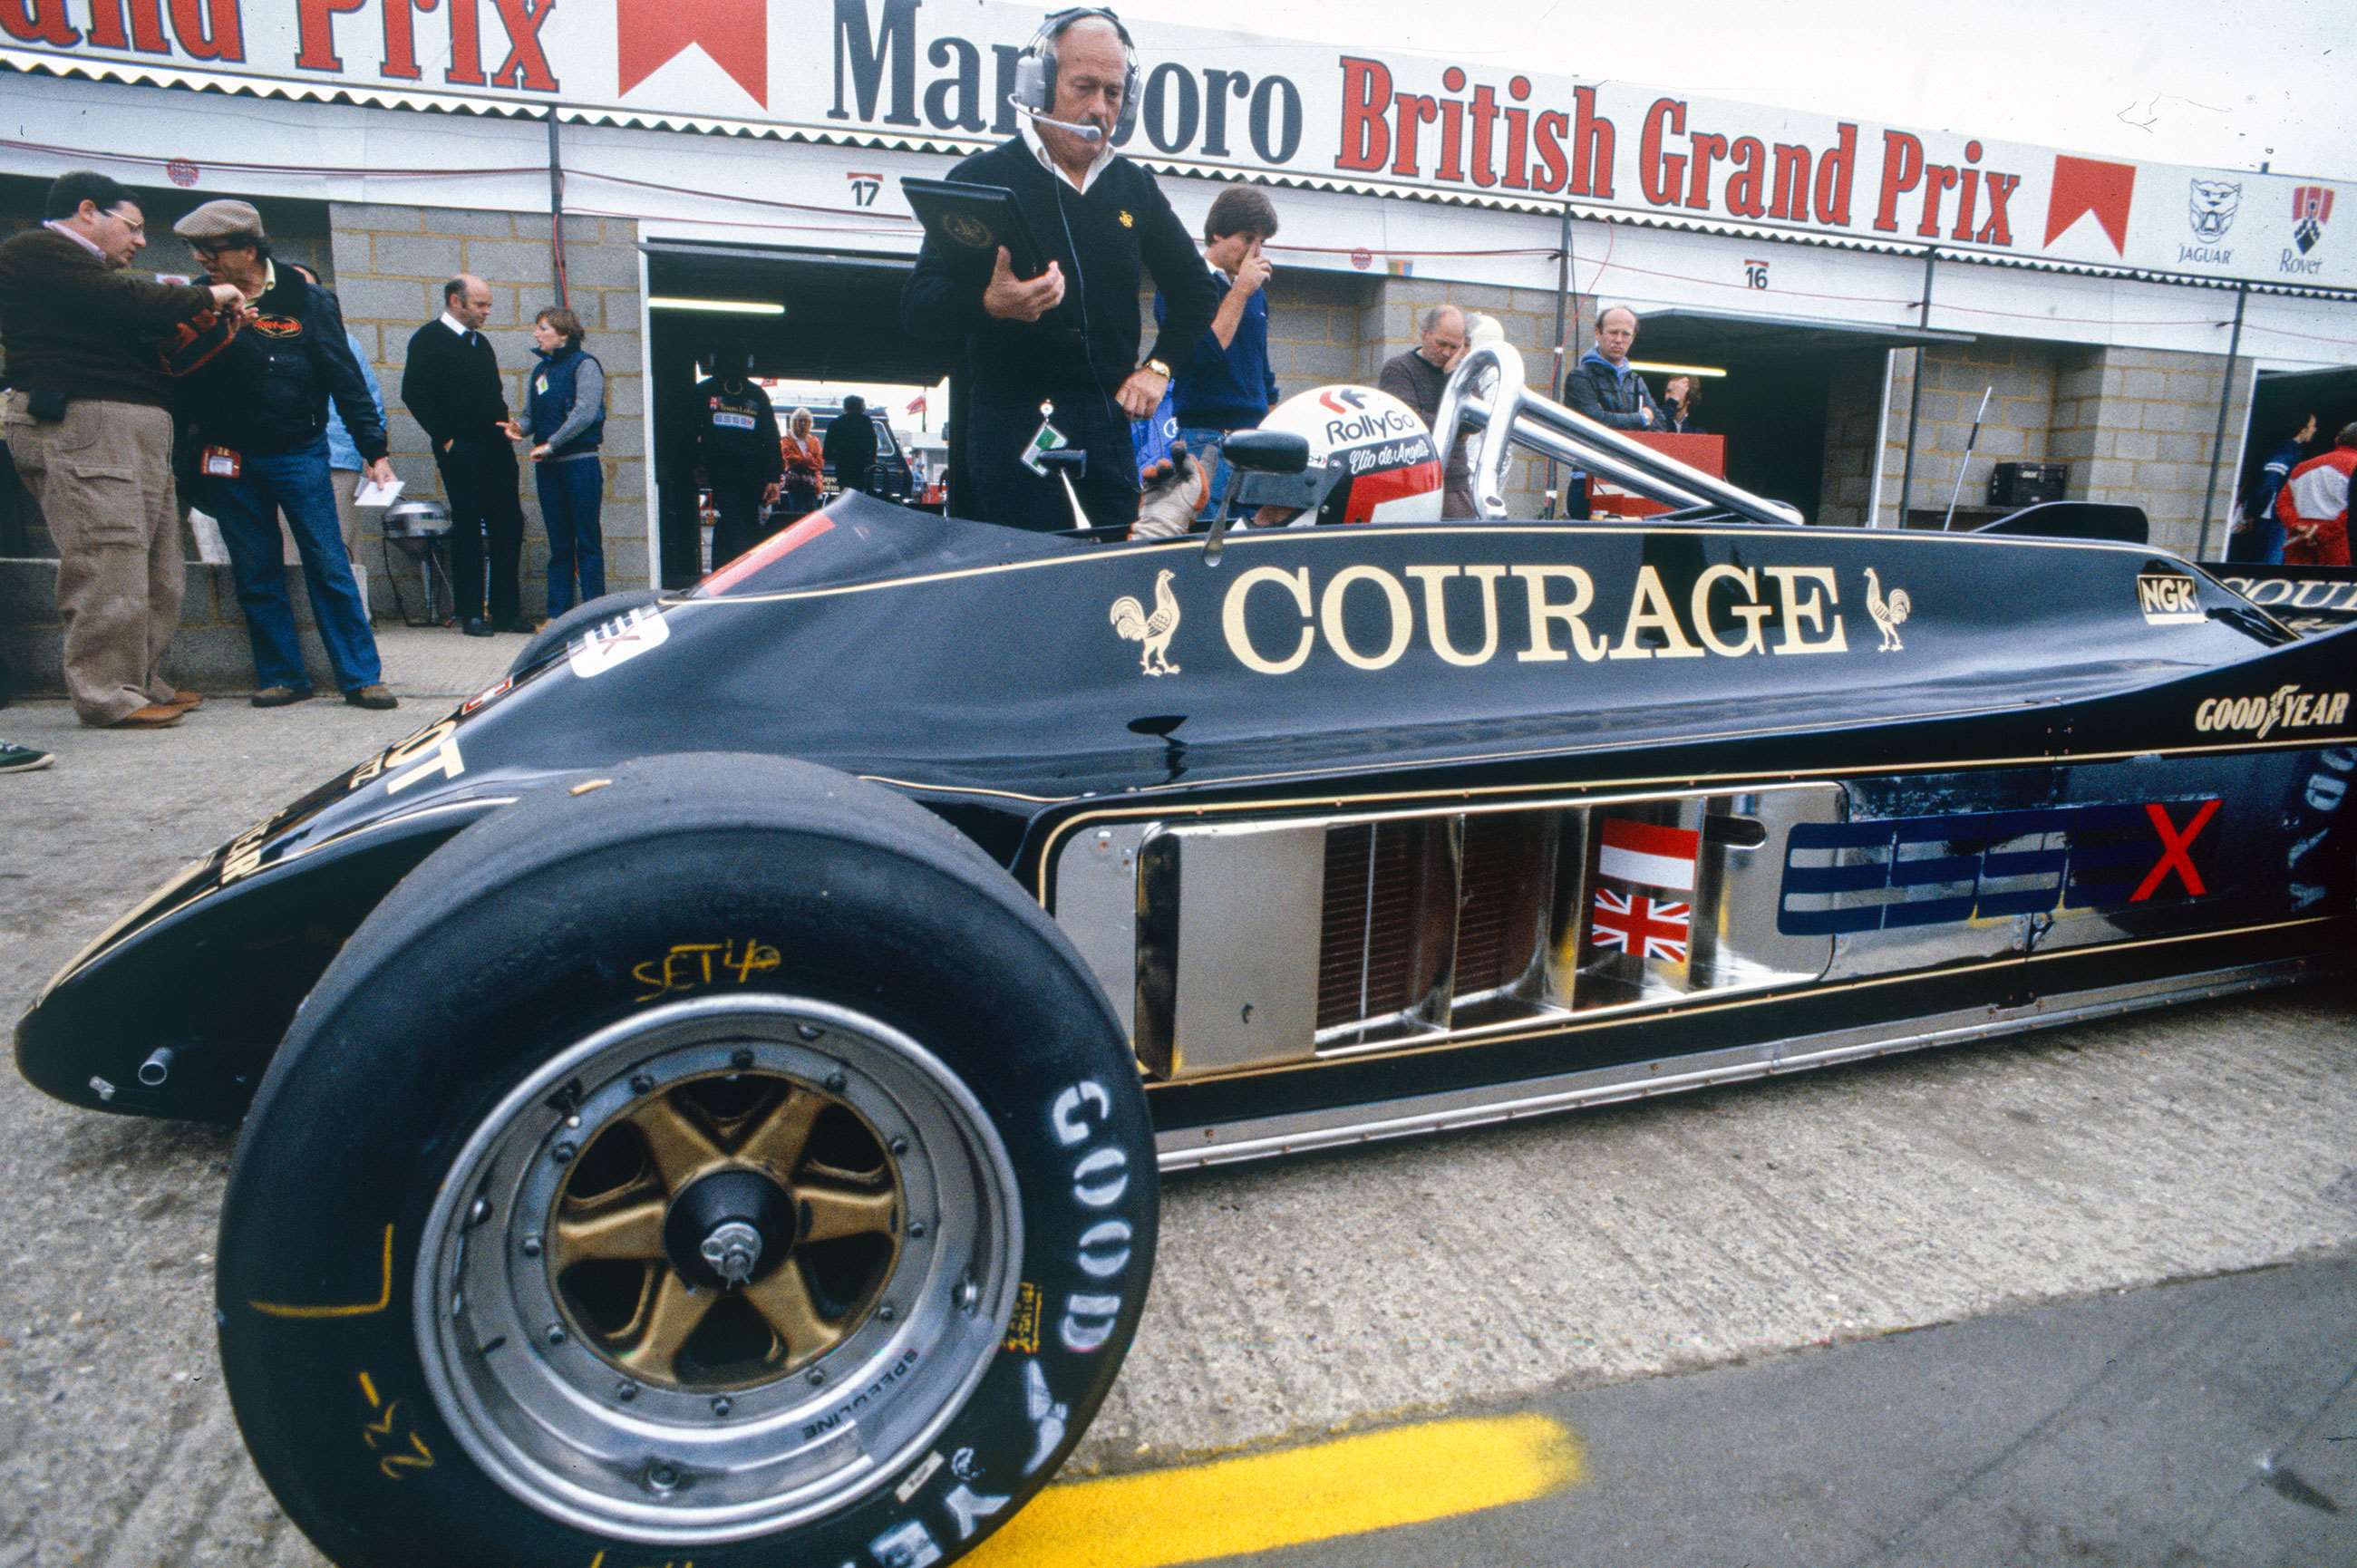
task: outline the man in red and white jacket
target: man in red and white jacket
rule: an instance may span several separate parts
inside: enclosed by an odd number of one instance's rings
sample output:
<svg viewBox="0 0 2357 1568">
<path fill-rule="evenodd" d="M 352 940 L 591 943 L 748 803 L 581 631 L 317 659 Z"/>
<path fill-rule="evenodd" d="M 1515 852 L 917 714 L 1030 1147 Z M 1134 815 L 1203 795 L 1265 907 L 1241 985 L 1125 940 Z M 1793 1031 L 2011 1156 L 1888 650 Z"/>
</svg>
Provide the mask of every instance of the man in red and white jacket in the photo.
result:
<svg viewBox="0 0 2357 1568">
<path fill-rule="evenodd" d="M 2357 470 L 2357 422 L 2340 430 L 2334 449 L 2295 467 L 2277 496 L 2276 510 L 2285 527 L 2283 561 L 2287 564 L 2348 566 L 2352 563 L 2347 529 L 2352 470 Z"/>
</svg>

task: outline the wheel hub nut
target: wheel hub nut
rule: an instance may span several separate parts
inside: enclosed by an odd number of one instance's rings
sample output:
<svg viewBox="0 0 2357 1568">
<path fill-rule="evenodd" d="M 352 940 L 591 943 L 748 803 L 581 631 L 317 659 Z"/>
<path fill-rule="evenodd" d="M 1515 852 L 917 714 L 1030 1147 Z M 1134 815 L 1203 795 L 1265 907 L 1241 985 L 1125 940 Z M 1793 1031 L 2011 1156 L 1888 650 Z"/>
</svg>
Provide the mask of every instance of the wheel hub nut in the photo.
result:
<svg viewBox="0 0 2357 1568">
<path fill-rule="evenodd" d="M 698 1251 L 729 1288 L 740 1287 L 750 1279 L 762 1251 L 762 1239 L 759 1230 L 742 1220 L 730 1220 L 714 1229 L 703 1240 Z"/>
</svg>

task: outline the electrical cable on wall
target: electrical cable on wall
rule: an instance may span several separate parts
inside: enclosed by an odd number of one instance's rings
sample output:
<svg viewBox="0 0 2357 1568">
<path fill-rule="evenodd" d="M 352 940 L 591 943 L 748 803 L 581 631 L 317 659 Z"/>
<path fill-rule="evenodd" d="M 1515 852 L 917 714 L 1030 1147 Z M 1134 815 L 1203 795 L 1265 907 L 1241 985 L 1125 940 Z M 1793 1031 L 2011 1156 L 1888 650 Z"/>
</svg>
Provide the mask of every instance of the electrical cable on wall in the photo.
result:
<svg viewBox="0 0 2357 1568">
<path fill-rule="evenodd" d="M 787 231 L 865 237 L 904 236 L 916 225 L 912 217 L 711 190 L 578 167 L 558 171 L 546 165 L 449 169 L 306 166 L 221 160 L 208 166 L 246 173 L 339 177 L 456 178 L 548 174 L 560 180 L 569 176 L 685 198 L 768 209 L 887 221 L 895 227 L 782 224 L 701 218 L 676 220 Z M 1270 250 L 1307 255 L 1355 255 L 1361 252 L 1389 260 L 1555 257 L 1555 246 L 1394 249 L 1389 247 L 1271 243 Z M 2142 319 L 2058 315 L 1953 303 L 1941 306 L 1942 312 L 2004 319 L 2129 328 L 2227 328 L 2226 321 L 2203 318 Z M 1607 272 L 1712 288 L 1749 291 L 1743 283 L 1614 261 L 1611 254 L 1623 224 L 1591 218 L 1606 229 L 1606 249 L 1578 292 L 1595 295 Z M 0 138 L 0 148 L 86 160 L 161 166 L 168 160 L 151 153 L 130 154 Z M 1912 308 L 1918 301 L 1879 295 L 1779 288 L 1781 296 L 1864 306 Z M 2357 348 L 2357 338 L 2245 321 L 2244 330 L 2319 344 Z M 582 215 L 644 221 L 665 215 L 577 206 L 570 209 Z M 561 299 L 565 284 L 561 221 L 553 221 L 552 240 Z M 2284 298 L 2334 299 L 2328 295 L 2288 294 Z M 2177 286 L 2167 280 L 2152 280 L 2161 286 Z"/>
</svg>

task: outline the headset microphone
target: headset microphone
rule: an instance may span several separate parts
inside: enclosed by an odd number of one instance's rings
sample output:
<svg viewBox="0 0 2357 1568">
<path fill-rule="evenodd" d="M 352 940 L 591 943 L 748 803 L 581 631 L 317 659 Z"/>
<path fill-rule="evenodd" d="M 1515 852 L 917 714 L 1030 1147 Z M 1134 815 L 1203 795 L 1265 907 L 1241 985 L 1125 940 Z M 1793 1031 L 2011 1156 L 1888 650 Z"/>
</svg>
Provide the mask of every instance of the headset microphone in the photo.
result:
<svg viewBox="0 0 2357 1568">
<path fill-rule="evenodd" d="M 1007 102 L 1012 107 L 1036 124 L 1042 124 L 1066 130 L 1086 142 L 1093 144 L 1103 141 L 1105 133 L 1096 125 L 1057 119 L 1037 110 L 1010 93 Z"/>
</svg>

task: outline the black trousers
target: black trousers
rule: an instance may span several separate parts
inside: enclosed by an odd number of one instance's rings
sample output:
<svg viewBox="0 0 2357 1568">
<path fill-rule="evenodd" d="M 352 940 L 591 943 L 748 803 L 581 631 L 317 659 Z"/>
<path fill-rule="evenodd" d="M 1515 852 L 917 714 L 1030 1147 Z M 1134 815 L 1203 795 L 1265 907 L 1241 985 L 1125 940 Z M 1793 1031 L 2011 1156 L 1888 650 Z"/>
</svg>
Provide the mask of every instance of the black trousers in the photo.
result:
<svg viewBox="0 0 2357 1568">
<path fill-rule="evenodd" d="M 1034 474 L 1021 460 L 1040 424 L 1039 400 L 996 400 L 985 393 L 963 400 L 960 479 L 964 488 L 953 509 L 958 516 L 1045 532 L 1066 530 L 1077 525 L 1060 479 Z M 1127 422 L 1108 395 L 1081 392 L 1055 398 L 1051 422 L 1071 446 L 1088 452 L 1087 473 L 1074 484 L 1083 509 L 1094 527 L 1128 526 L 1135 521 L 1139 491 L 1135 456 Z"/>
<path fill-rule="evenodd" d="M 716 515 L 712 546 L 712 568 L 716 571 L 768 537 L 760 518 L 761 501 L 769 481 L 765 474 L 736 475 L 724 471 L 708 475 Z"/>
<path fill-rule="evenodd" d="M 511 446 L 501 436 L 481 438 L 461 437 L 436 458 L 450 502 L 454 613 L 462 620 L 487 615 L 494 625 L 513 625 L 521 621 L 519 577 L 523 521 L 520 501 L 518 467 Z M 488 568 L 488 607 L 485 596 Z"/>
</svg>

